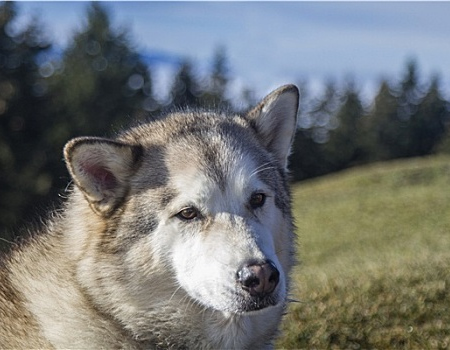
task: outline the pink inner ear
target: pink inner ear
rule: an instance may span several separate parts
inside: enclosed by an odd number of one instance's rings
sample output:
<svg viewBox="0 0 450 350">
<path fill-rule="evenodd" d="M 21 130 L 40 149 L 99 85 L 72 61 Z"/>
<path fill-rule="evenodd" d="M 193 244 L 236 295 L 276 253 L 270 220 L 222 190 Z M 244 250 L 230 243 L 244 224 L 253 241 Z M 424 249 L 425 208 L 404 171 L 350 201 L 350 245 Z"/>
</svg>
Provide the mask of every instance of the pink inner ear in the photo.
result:
<svg viewBox="0 0 450 350">
<path fill-rule="evenodd" d="M 111 171 L 102 165 L 89 163 L 80 165 L 84 172 L 88 174 L 93 180 L 101 189 L 106 190 L 114 189 L 117 185 L 117 180 Z"/>
</svg>

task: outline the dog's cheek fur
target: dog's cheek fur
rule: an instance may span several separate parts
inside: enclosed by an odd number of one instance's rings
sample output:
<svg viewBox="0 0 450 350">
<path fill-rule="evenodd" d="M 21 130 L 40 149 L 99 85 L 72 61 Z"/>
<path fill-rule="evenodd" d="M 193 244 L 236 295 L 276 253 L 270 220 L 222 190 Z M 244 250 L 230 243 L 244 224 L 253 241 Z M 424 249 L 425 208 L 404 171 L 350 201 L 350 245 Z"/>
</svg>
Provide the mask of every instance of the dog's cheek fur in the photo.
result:
<svg viewBox="0 0 450 350">
<path fill-rule="evenodd" d="M 166 264 L 168 252 L 162 246 L 167 235 L 163 232 L 166 218 L 162 214 L 168 202 L 174 196 L 173 192 L 166 188 L 162 188 L 154 189 L 141 193 L 134 198 L 132 197 L 127 204 L 127 214 L 121 220 L 117 234 L 118 245 L 122 247 L 124 252 L 130 257 L 126 260 L 132 263 L 130 268 L 133 272 L 139 272 L 150 279 L 156 272 L 161 270 L 162 265 Z"/>
</svg>

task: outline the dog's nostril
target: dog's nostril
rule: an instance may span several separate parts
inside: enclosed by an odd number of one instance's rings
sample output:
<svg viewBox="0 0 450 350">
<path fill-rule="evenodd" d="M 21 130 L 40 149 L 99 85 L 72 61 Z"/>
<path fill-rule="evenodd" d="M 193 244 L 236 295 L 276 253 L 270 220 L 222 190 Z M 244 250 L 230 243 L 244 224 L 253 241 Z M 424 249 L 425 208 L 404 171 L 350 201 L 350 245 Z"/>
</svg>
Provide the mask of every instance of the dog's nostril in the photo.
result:
<svg viewBox="0 0 450 350">
<path fill-rule="evenodd" d="M 278 270 L 273 262 L 269 260 L 267 264 L 270 266 L 269 269 L 271 272 L 270 271 L 269 282 L 270 282 L 275 284 L 275 286 L 278 284 L 280 275 L 279 270 Z"/>
<path fill-rule="evenodd" d="M 246 265 L 237 272 L 237 280 L 241 285 L 242 289 L 248 292 L 252 295 L 266 295 L 273 292 L 279 282 L 280 273 L 273 262 L 269 260 L 265 261 L 259 262 L 252 262 Z"/>
<path fill-rule="evenodd" d="M 249 289 L 258 287 L 260 284 L 260 279 L 256 277 L 252 276 L 248 278 L 243 280 L 242 284 L 243 288 Z"/>
</svg>

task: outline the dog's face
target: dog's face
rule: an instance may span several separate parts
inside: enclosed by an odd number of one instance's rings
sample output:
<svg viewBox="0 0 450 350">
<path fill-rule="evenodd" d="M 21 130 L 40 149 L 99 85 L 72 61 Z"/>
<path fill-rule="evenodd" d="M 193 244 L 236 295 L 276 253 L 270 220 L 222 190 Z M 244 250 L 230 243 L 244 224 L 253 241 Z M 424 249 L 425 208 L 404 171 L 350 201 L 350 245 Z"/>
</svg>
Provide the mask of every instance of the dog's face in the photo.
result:
<svg viewBox="0 0 450 350">
<path fill-rule="evenodd" d="M 121 254 L 123 262 L 129 267 L 128 287 L 136 292 L 140 300 L 137 304 L 146 302 L 146 285 L 157 283 L 175 293 L 184 293 L 204 307 L 231 313 L 246 313 L 284 304 L 286 298 L 287 276 L 292 264 L 292 222 L 286 176 L 286 161 L 295 129 L 298 98 L 296 87 L 288 86 L 273 92 L 245 117 L 219 115 L 211 113 L 180 113 L 169 115 L 166 119 L 143 125 L 127 132 L 114 141 L 95 138 L 80 138 L 72 141 L 65 148 L 66 159 L 74 181 L 95 213 L 105 221 L 115 222 L 107 235 L 113 254 Z"/>
<path fill-rule="evenodd" d="M 192 138 L 192 134 L 174 141 L 167 150 L 169 180 L 168 187 L 174 191 L 172 200 L 167 205 L 159 228 L 155 233 L 168 255 L 180 285 L 196 300 L 208 307 L 223 311 L 242 312 L 255 310 L 284 301 L 286 294 L 286 281 L 284 272 L 287 266 L 283 266 L 278 255 L 289 254 L 284 246 L 290 234 L 290 228 L 285 221 L 289 221 L 288 200 L 283 175 L 275 159 L 260 147 L 252 134 L 236 125 L 219 122 L 213 129 L 209 129 L 207 138 L 201 142 Z"/>
</svg>

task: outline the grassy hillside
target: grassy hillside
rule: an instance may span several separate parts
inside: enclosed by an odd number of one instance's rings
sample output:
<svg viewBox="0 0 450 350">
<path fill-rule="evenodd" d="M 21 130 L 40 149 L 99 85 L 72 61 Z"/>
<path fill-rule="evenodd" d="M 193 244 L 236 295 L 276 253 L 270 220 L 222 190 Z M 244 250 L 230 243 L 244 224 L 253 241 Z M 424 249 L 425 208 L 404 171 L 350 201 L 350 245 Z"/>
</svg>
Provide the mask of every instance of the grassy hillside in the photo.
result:
<svg viewBox="0 0 450 350">
<path fill-rule="evenodd" d="M 278 343 L 278 348 L 390 349 L 394 348 L 419 349 L 450 347 L 450 157 L 435 157 L 389 162 L 351 170 L 294 186 L 294 209 L 298 228 L 300 267 L 295 270 L 292 297 L 300 302 L 291 304 L 283 326 L 282 336 Z"/>
</svg>

